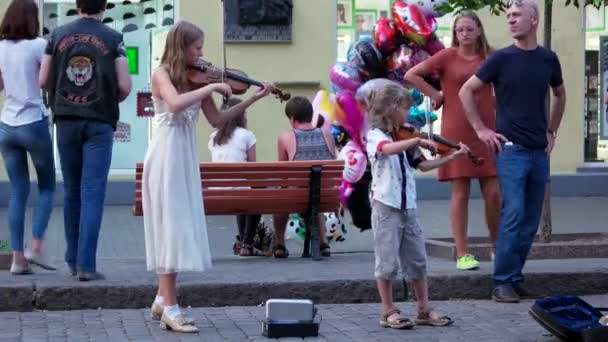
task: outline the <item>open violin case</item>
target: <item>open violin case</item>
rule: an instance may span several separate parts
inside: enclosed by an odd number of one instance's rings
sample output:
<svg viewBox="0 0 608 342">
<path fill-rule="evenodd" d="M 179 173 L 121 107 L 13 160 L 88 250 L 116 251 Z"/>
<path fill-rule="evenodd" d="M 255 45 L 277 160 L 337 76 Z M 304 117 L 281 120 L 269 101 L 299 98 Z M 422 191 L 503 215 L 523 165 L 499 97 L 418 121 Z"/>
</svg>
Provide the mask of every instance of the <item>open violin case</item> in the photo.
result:
<svg viewBox="0 0 608 342">
<path fill-rule="evenodd" d="M 529 313 L 537 322 L 556 337 L 563 341 L 600 342 L 608 342 L 608 317 L 603 317 L 602 311 L 608 312 L 608 308 L 604 308 L 594 307 L 579 297 L 571 295 L 566 295 L 562 296 L 548 297 L 535 301 L 534 305 L 530 308 Z M 600 320 L 605 323 L 601 324 Z"/>
</svg>

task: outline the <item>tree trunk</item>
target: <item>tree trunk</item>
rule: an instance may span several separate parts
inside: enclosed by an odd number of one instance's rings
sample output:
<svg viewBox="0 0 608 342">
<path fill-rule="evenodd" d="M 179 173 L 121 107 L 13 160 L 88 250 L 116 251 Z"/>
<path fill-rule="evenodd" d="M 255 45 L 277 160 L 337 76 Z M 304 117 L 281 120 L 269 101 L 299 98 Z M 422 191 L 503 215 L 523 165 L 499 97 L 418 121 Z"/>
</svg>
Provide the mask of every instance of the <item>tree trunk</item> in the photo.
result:
<svg viewBox="0 0 608 342">
<path fill-rule="evenodd" d="M 550 242 L 552 233 L 551 204 L 550 158 L 549 160 L 549 176 L 547 180 L 541 219 L 540 236 L 540 242 Z M 543 30 L 544 28 L 543 44 L 547 49 L 551 49 L 552 27 L 552 0 L 545 0 L 544 15 L 544 21 Z M 550 117 L 550 94 L 547 95 L 547 113 L 549 119 Z"/>
</svg>

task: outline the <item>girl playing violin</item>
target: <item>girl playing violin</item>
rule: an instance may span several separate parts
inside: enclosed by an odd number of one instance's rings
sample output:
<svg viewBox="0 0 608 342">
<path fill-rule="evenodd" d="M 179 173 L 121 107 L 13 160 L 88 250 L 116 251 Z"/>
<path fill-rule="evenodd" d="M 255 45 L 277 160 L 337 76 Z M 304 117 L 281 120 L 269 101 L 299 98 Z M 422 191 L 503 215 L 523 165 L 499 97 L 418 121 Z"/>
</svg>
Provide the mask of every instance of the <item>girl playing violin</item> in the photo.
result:
<svg viewBox="0 0 608 342">
<path fill-rule="evenodd" d="M 230 87 L 223 83 L 214 83 L 196 89 L 188 79 L 189 66 L 195 64 L 201 58 L 204 39 L 204 31 L 189 22 L 181 21 L 172 27 L 168 35 L 160 67 L 154 72 L 152 80 L 152 96 L 155 112 L 154 123 L 156 130 L 144 159 L 143 200 L 147 269 L 160 275 L 158 292 L 151 309 L 152 317 L 160 320 L 160 328 L 183 332 L 198 332 L 193 321 L 181 312 L 176 300 L 176 274 L 181 271 L 203 271 L 211 266 L 211 258 L 207 234 L 199 169 L 199 150 L 196 139 L 196 125 L 201 108 L 209 123 L 214 127 L 244 112 L 247 107 L 270 93 L 273 87 L 265 82 L 261 90 L 239 104 L 220 113 L 212 97 L 213 92 L 228 97 L 232 94 Z"/>
<path fill-rule="evenodd" d="M 433 169 L 467 154 L 470 150 L 461 143 L 459 149 L 437 159 L 427 160 L 423 157 L 419 147 L 435 150 L 433 142 L 418 137 L 397 141 L 392 137 L 396 129 L 404 124 L 412 101 L 407 90 L 396 82 L 384 79 L 375 79 L 364 84 L 357 92 L 357 99 L 367 112 L 370 130 L 366 134 L 367 142 L 366 148 L 371 166 L 372 176 L 371 196 L 372 204 L 372 227 L 374 239 L 375 265 L 375 275 L 383 307 L 383 312 L 380 319 L 380 326 L 398 329 L 410 329 L 416 324 L 420 325 L 443 326 L 451 324 L 452 320 L 429 307 L 426 273 L 426 250 L 416 208 L 416 193 L 414 175 L 414 168 L 424 171 Z M 401 316 L 392 299 L 392 282 L 400 271 L 407 280 L 412 282 L 416 293 L 418 312 L 415 322 Z"/>
</svg>

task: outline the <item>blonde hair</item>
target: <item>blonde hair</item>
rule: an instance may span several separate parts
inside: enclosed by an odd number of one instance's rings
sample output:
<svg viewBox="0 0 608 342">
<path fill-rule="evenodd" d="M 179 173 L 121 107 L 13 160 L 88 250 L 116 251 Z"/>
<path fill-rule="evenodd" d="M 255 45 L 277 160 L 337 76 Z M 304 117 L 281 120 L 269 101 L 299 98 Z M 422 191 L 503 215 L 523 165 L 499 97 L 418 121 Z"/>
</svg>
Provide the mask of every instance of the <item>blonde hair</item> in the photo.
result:
<svg viewBox="0 0 608 342">
<path fill-rule="evenodd" d="M 482 56 L 485 59 L 488 55 L 491 49 L 488 43 L 485 33 L 484 28 L 480 19 L 476 13 L 472 11 L 466 10 L 459 14 L 454 20 L 452 31 L 452 47 L 459 47 L 460 43 L 458 40 L 456 32 L 456 27 L 459 20 L 463 18 L 468 18 L 475 22 L 481 32 L 476 42 L 475 49 L 475 53 Z"/>
<path fill-rule="evenodd" d="M 161 61 L 161 65 L 165 67 L 173 84 L 177 90 L 182 92 L 188 90 L 188 83 L 187 73 L 189 61 L 188 62 L 187 51 L 190 46 L 199 39 L 204 39 L 204 31 L 192 23 L 185 21 L 180 21 L 171 28 L 166 39 L 164 52 Z"/>
<path fill-rule="evenodd" d="M 389 132 L 393 132 L 395 128 L 401 125 L 403 121 L 398 119 L 397 114 L 407 111 L 412 104 L 412 99 L 410 94 L 407 89 L 397 82 L 386 79 L 374 79 L 367 82 L 359 88 L 356 94 L 356 98 L 367 113 L 368 121 L 370 128 L 379 128 Z"/>
</svg>

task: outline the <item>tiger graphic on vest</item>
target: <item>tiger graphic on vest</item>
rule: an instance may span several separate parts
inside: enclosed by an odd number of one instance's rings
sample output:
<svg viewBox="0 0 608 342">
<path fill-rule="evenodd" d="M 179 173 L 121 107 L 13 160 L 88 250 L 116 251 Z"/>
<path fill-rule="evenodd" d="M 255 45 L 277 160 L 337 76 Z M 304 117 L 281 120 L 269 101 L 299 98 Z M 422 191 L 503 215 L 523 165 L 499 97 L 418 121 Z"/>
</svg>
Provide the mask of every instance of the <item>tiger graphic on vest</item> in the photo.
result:
<svg viewBox="0 0 608 342">
<path fill-rule="evenodd" d="M 69 59 L 68 66 L 66 72 L 69 80 L 77 86 L 81 87 L 92 78 L 93 72 L 93 63 L 90 58 L 83 56 L 76 56 Z"/>
</svg>

